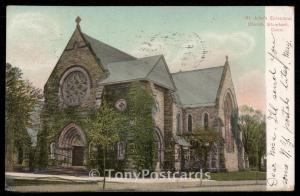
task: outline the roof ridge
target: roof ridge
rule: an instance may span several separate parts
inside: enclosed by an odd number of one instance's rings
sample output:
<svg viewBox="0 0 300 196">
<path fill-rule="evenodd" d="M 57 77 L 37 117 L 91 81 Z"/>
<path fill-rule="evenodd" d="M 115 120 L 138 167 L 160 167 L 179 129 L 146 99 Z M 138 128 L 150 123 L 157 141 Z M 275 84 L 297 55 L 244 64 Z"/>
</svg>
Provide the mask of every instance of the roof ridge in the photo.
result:
<svg viewBox="0 0 300 196">
<path fill-rule="evenodd" d="M 110 45 L 95 38 L 89 35 L 87 35 L 87 34 L 82 32 L 83 35 L 88 37 L 89 38 L 94 39 L 96 41 L 100 42 L 100 43 L 105 45 L 115 50 L 117 50 L 117 51 L 129 56 L 133 58 L 137 59 L 137 58 L 119 49 Z"/>
<path fill-rule="evenodd" d="M 119 63 L 124 62 L 128 62 L 141 60 L 141 61 L 146 58 L 156 57 L 157 56 L 162 56 L 160 55 L 153 55 L 155 56 L 150 56 L 139 58 L 138 58 L 131 60 L 119 61 L 108 63 L 108 65 Z"/>
<path fill-rule="evenodd" d="M 160 57 L 164 55 L 160 54 L 159 55 L 155 55 L 147 56 L 139 58 L 137 59 L 140 59 L 152 57 L 160 56 Z"/>
<path fill-rule="evenodd" d="M 218 66 L 205 68 L 198 69 L 192 70 L 181 71 L 177 72 L 171 73 L 172 75 L 175 74 L 173 75 L 177 74 L 191 72 L 195 72 L 209 69 L 213 69 L 218 68 L 225 67 L 223 64 L 222 66 Z"/>
</svg>

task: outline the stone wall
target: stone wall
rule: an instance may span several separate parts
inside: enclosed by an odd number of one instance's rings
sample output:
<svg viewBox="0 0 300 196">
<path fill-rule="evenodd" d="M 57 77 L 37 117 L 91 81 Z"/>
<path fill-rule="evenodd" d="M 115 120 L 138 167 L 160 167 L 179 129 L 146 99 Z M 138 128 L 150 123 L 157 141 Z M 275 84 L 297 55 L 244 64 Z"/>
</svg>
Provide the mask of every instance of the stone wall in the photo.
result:
<svg viewBox="0 0 300 196">
<path fill-rule="evenodd" d="M 183 132 L 186 133 L 188 132 L 187 127 L 187 123 L 188 115 L 191 114 L 192 116 L 192 131 L 193 131 L 198 127 L 204 127 L 204 114 L 207 113 L 209 117 L 209 119 L 208 123 L 210 128 L 215 128 L 216 126 L 216 121 L 218 117 L 218 113 L 216 107 L 212 106 L 207 106 L 205 107 L 200 107 L 188 108 L 184 108 L 182 113 L 183 125 Z"/>
<path fill-rule="evenodd" d="M 174 144 L 172 135 L 173 125 L 173 101 L 171 93 L 169 90 L 165 90 L 164 97 L 164 143 L 165 147 L 164 156 L 164 169 L 167 170 L 171 171 L 174 170 Z"/>
<path fill-rule="evenodd" d="M 154 97 L 155 102 L 156 106 L 157 107 L 155 112 L 153 113 L 154 115 L 154 119 L 156 127 L 159 128 L 162 134 L 163 137 L 164 135 L 164 99 L 164 89 L 156 85 L 151 82 L 149 84 L 153 95 Z"/>
</svg>

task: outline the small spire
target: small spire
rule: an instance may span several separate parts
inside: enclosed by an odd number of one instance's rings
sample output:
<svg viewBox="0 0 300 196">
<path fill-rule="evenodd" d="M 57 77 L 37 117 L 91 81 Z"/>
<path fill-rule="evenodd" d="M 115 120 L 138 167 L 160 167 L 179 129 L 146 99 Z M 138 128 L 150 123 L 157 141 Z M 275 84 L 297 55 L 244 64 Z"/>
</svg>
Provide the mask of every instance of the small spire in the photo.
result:
<svg viewBox="0 0 300 196">
<path fill-rule="evenodd" d="M 226 58 L 225 65 L 229 65 L 228 59 L 228 55 L 226 55 L 225 58 Z"/>
<path fill-rule="evenodd" d="M 81 26 L 79 24 L 81 21 L 81 19 L 78 15 L 75 21 L 77 23 L 77 27 Z"/>
</svg>

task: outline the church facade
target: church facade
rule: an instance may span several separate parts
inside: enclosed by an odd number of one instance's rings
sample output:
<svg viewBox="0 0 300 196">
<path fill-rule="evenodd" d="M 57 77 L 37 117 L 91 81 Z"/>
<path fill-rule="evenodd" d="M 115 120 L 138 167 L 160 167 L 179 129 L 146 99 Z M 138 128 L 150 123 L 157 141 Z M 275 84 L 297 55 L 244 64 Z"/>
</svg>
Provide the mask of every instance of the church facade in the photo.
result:
<svg viewBox="0 0 300 196">
<path fill-rule="evenodd" d="M 61 107 L 67 109 L 78 105 L 81 110 L 72 111 L 72 115 L 83 119 L 89 109 L 101 108 L 103 94 L 109 89 L 121 90 L 127 88 L 129 84 L 135 81 L 140 81 L 151 90 L 157 109 L 153 115 L 155 126 L 157 153 L 157 162 L 155 168 L 161 170 L 187 170 L 199 167 L 195 153 L 190 142 L 186 140 L 184 136 L 193 132 L 199 127 L 209 128 L 219 133 L 223 140 L 214 146 L 209 155 L 207 168 L 212 171 L 219 171 L 223 170 L 234 171 L 244 168 L 244 151 L 241 142 L 242 134 L 239 130 L 237 136 L 232 135 L 231 115 L 237 108 L 237 103 L 229 66 L 228 57 L 222 66 L 175 73 L 170 73 L 167 63 L 162 55 L 137 58 L 108 45 L 82 32 L 79 23 L 81 18 L 77 18 L 77 25 L 75 30 L 51 74 L 44 88 L 45 105 L 53 100 L 57 106 L 57 113 Z M 86 136 L 88 131 L 75 120 L 64 121 L 50 117 L 55 120 L 44 123 L 49 135 L 46 148 L 49 149 L 48 162 L 67 167 L 78 166 L 85 166 L 92 148 Z M 126 143 L 120 142 L 117 146 L 117 160 L 126 159 Z M 114 106 L 120 111 L 125 110 L 127 106 L 127 100 L 122 97 L 116 97 Z M 57 125 L 55 129 L 50 129 L 48 123 Z"/>
</svg>

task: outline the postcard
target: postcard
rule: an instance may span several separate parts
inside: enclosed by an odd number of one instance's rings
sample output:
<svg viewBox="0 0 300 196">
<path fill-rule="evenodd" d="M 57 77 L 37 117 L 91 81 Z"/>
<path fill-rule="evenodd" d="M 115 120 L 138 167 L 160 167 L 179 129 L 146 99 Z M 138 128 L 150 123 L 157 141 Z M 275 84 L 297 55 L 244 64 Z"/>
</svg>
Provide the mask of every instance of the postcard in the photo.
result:
<svg viewBox="0 0 300 196">
<path fill-rule="evenodd" d="M 294 191 L 295 173 L 294 46 L 294 6 L 162 6 L 122 7 L 112 6 L 7 6 L 5 122 L 5 190 L 11 192 L 90 192 L 115 191 L 140 192 L 235 191 Z"/>
</svg>

